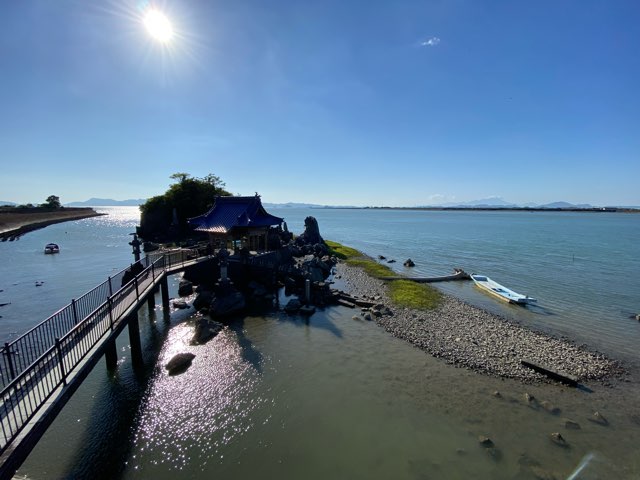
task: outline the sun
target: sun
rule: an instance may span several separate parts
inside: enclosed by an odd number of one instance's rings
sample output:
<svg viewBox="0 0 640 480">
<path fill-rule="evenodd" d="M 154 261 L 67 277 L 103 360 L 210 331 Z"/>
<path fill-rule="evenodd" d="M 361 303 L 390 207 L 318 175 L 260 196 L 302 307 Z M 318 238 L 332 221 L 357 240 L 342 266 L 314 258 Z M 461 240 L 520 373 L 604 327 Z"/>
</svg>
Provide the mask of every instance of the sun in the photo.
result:
<svg viewBox="0 0 640 480">
<path fill-rule="evenodd" d="M 174 35 L 174 32 L 171 23 L 165 14 L 158 10 L 150 9 L 144 16 L 143 22 L 149 34 L 156 40 L 162 43 L 166 43 L 170 42 Z"/>
</svg>

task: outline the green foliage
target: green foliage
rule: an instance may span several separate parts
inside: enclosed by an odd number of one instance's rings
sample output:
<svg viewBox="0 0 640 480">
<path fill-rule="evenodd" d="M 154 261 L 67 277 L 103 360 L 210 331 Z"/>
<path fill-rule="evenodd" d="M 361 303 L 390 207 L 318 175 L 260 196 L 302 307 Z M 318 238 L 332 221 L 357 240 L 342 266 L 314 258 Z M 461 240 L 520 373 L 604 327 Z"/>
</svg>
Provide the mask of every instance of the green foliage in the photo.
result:
<svg viewBox="0 0 640 480">
<path fill-rule="evenodd" d="M 187 219 L 203 214 L 212 207 L 216 196 L 227 196 L 232 195 L 222 187 L 226 186 L 217 176 L 210 174 L 201 179 L 192 177 L 186 173 L 174 173 L 170 178 L 178 182 L 173 183 L 164 194 L 150 198 L 139 208 L 142 212 L 140 233 L 143 238 L 149 239 L 167 236 L 173 220 L 173 209 L 177 211 L 178 225 L 174 228 L 176 235 L 186 234 L 189 230 L 187 223 Z"/>
<path fill-rule="evenodd" d="M 329 254 L 344 260 L 351 257 L 361 257 L 362 253 L 357 250 L 350 247 L 345 246 L 337 242 L 326 240 L 325 243 L 329 248 Z"/>
<path fill-rule="evenodd" d="M 388 287 L 391 300 L 398 306 L 424 310 L 434 309 L 440 304 L 442 296 L 440 292 L 434 288 L 425 284 L 421 284 L 408 280 L 396 280 L 389 283 Z"/>
<path fill-rule="evenodd" d="M 45 203 L 41 204 L 42 207 L 52 209 L 57 209 L 61 208 L 61 203 L 59 197 L 54 195 L 50 195 L 46 200 Z"/>
<path fill-rule="evenodd" d="M 367 274 L 371 276 L 376 278 L 387 277 L 397 275 L 390 268 L 375 261 L 364 257 L 359 258 L 350 258 L 346 260 L 347 264 L 353 266 L 362 268 Z"/>
</svg>

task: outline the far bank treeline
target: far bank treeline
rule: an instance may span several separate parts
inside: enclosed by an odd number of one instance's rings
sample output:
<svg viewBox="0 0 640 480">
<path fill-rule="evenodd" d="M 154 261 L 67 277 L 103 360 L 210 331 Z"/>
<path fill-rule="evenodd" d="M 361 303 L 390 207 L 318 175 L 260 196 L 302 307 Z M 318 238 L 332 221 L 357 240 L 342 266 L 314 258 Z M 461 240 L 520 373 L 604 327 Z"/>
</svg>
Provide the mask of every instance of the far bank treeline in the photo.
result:
<svg viewBox="0 0 640 480">
<path fill-rule="evenodd" d="M 141 218 L 138 234 L 146 240 L 161 241 L 168 241 L 180 239 L 189 236 L 192 232 L 187 223 L 188 219 L 204 213 L 212 207 L 216 196 L 231 196 L 232 194 L 225 189 L 225 184 L 217 175 L 209 174 L 202 178 L 196 178 L 187 173 L 174 173 L 170 178 L 175 181 L 164 194 L 152 197 L 140 206 Z"/>
</svg>

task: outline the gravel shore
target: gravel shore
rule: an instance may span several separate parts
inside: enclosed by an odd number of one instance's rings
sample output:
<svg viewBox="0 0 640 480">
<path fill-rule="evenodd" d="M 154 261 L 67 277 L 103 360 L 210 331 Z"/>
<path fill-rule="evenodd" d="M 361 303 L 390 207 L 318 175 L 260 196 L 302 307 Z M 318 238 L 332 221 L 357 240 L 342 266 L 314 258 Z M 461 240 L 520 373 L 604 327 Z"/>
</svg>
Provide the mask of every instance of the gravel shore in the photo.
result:
<svg viewBox="0 0 640 480">
<path fill-rule="evenodd" d="M 546 377 L 521 365 L 520 360 L 527 360 L 578 378 L 580 382 L 597 380 L 602 381 L 624 373 L 619 363 L 596 352 L 589 351 L 570 342 L 525 328 L 501 317 L 465 303 L 444 293 L 442 303 L 436 310 L 424 311 L 395 307 L 389 300 L 384 283 L 367 275 L 361 269 L 349 266 L 341 262 L 336 267 L 336 279 L 344 284 L 345 291 L 354 296 L 371 299 L 388 306 L 393 314 L 375 317 L 376 322 L 394 336 L 403 339 L 449 363 L 494 376 L 513 378 L 526 382 L 549 381 Z"/>
</svg>

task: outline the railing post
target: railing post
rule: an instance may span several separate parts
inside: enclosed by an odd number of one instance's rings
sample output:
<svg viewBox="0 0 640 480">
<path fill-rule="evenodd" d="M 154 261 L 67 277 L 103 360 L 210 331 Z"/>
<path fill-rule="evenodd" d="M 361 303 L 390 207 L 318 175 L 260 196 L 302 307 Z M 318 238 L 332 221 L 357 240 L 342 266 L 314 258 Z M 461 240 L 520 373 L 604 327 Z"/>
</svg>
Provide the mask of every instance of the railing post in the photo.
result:
<svg viewBox="0 0 640 480">
<path fill-rule="evenodd" d="M 155 272 L 154 265 L 152 262 L 151 264 L 152 278 L 155 283 Z"/>
<path fill-rule="evenodd" d="M 138 278 L 136 277 L 138 276 L 134 277 L 134 283 L 136 292 L 136 296 L 138 300 L 139 298 L 138 279 Z"/>
<path fill-rule="evenodd" d="M 108 279 L 109 292 L 109 296 L 110 298 L 113 294 L 111 276 L 109 276 Z"/>
<path fill-rule="evenodd" d="M 60 342 L 59 338 L 55 338 L 55 345 L 59 362 L 61 375 L 63 384 L 66 386 L 66 376 L 64 368 L 63 358 L 62 351 L 60 346 Z"/>
<path fill-rule="evenodd" d="M 110 329 L 113 330 L 114 325 L 112 309 L 112 300 L 111 296 L 107 298 L 108 305 L 108 309 L 110 321 Z"/>
<path fill-rule="evenodd" d="M 12 355 L 9 343 L 5 341 L 4 352 L 7 358 L 8 368 L 9 366 L 9 372 L 11 377 L 10 380 L 13 380 L 15 377 L 15 373 L 13 363 L 11 356 Z"/>
<path fill-rule="evenodd" d="M 74 324 L 77 325 L 78 323 L 78 317 L 77 312 L 76 303 L 75 299 L 72 299 L 71 303 L 73 312 L 74 320 Z"/>
</svg>

